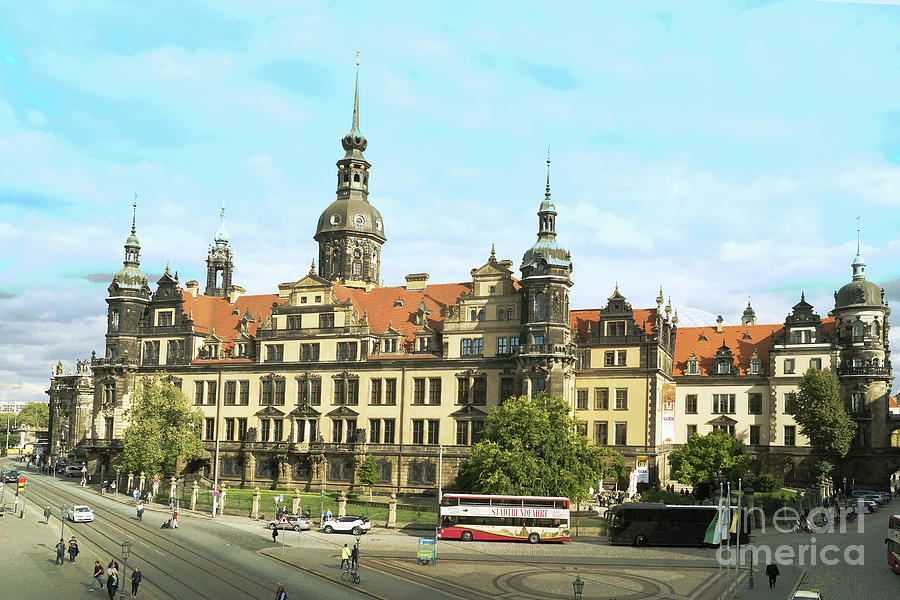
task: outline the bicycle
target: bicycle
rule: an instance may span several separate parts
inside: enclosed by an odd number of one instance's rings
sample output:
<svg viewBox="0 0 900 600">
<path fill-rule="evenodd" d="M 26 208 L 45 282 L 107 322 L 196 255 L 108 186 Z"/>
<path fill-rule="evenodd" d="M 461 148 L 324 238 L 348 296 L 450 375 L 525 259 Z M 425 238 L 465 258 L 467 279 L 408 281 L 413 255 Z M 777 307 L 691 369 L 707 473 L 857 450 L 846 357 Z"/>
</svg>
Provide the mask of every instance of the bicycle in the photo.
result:
<svg viewBox="0 0 900 600">
<path fill-rule="evenodd" d="M 341 575 L 341 579 L 344 581 L 348 581 L 352 580 L 355 584 L 360 584 L 360 577 L 358 568 L 352 568 L 348 565 L 349 566 L 345 567 Z"/>
</svg>

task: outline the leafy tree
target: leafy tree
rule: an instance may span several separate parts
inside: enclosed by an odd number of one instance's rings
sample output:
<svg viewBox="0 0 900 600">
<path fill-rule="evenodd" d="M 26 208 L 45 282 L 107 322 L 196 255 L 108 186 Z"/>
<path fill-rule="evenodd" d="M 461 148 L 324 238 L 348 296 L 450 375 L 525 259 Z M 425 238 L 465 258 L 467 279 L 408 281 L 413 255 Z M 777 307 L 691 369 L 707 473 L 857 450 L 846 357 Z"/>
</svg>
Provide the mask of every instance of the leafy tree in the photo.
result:
<svg viewBox="0 0 900 600">
<path fill-rule="evenodd" d="M 136 473 L 142 471 L 149 474 L 174 474 L 178 460 L 193 460 L 201 457 L 203 452 L 201 437 L 202 413 L 197 409 L 192 408 L 183 393 L 171 383 L 165 382 L 157 376 L 142 379 L 134 393 L 132 406 L 126 413 L 129 424 L 123 435 L 123 452 L 120 462 L 123 469 Z"/>
<path fill-rule="evenodd" d="M 372 502 L 372 489 L 374 485 L 380 481 L 381 477 L 377 462 L 374 456 L 368 455 L 363 461 L 357 470 L 356 474 L 359 481 L 370 488 L 370 496 L 369 501 Z"/>
<path fill-rule="evenodd" d="M 28 425 L 34 428 L 47 428 L 49 424 L 49 404 L 40 402 L 31 402 L 24 405 L 22 409 L 18 414 L 16 418 L 18 424 L 23 425 Z"/>
<path fill-rule="evenodd" d="M 672 476 L 681 483 L 697 486 L 714 482 L 717 477 L 724 477 L 734 484 L 749 470 L 751 459 L 743 443 L 733 436 L 723 431 L 714 431 L 706 435 L 693 434 L 687 443 L 670 454 L 669 460 Z"/>
<path fill-rule="evenodd" d="M 567 404 L 561 400 L 541 395 L 533 399 L 525 397 L 511 398 L 488 414 L 484 438 L 473 446 L 470 458 L 462 465 L 457 478 L 457 487 L 474 493 L 526 495 L 562 496 L 574 500 L 588 499 L 588 488 L 595 486 L 607 475 L 621 477 L 624 473 L 624 460 L 621 454 L 611 449 L 589 445 L 586 437 L 578 433 L 576 420 L 570 416 Z"/>
<path fill-rule="evenodd" d="M 18 445 L 20 441 L 20 433 L 11 433 L 8 436 L 9 444 L 10 448 Z M 0 446 L 5 452 L 6 446 L 7 434 L 0 434 Z"/>
<path fill-rule="evenodd" d="M 835 373 L 830 369 L 819 370 L 810 369 L 803 376 L 799 385 L 799 391 L 787 404 L 786 411 L 791 414 L 800 427 L 800 432 L 808 438 L 815 454 L 824 464 L 820 464 L 820 469 L 825 468 L 830 472 L 829 466 L 848 453 L 857 428 L 855 423 L 846 412 L 840 397 L 840 383 Z"/>
</svg>

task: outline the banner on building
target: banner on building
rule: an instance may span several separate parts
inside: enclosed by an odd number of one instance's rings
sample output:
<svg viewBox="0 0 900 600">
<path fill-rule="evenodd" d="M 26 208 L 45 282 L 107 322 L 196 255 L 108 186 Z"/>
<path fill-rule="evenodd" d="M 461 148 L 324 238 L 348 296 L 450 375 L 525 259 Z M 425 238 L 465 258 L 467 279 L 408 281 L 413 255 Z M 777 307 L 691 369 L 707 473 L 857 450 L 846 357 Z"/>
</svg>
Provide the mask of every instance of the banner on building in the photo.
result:
<svg viewBox="0 0 900 600">
<path fill-rule="evenodd" d="M 675 384 L 666 383 L 662 385 L 662 416 L 661 439 L 662 443 L 674 443 L 675 431 Z"/>
</svg>

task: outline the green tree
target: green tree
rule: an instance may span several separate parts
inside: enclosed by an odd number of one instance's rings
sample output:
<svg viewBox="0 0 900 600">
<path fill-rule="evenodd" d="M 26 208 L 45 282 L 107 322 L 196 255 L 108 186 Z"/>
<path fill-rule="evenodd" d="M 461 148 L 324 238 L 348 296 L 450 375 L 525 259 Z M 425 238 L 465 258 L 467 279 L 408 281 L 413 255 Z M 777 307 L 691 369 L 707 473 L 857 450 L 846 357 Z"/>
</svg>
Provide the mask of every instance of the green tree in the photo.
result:
<svg viewBox="0 0 900 600">
<path fill-rule="evenodd" d="M 49 404 L 40 402 L 31 402 L 24 405 L 22 409 L 18 414 L 15 421 L 20 425 L 28 425 L 34 428 L 47 428 L 49 424 Z"/>
<path fill-rule="evenodd" d="M 568 405 L 562 400 L 541 395 L 533 399 L 525 397 L 510 398 L 487 416 L 484 438 L 473 446 L 470 458 L 462 465 L 457 477 L 457 486 L 472 493 L 559 496 L 575 501 L 589 498 L 589 487 L 596 487 L 604 476 L 621 477 L 624 473 L 624 460 L 621 454 L 608 448 L 589 445 L 586 437 L 578 433 L 576 420 L 570 416 Z"/>
<path fill-rule="evenodd" d="M 720 475 L 735 484 L 749 469 L 751 460 L 743 443 L 728 433 L 721 431 L 714 431 L 706 435 L 693 434 L 685 445 L 670 454 L 669 461 L 672 476 L 681 483 L 694 486 L 713 483 Z"/>
<path fill-rule="evenodd" d="M 359 481 L 370 488 L 370 496 L 369 501 L 372 501 L 372 487 L 381 480 L 381 477 L 377 462 L 374 456 L 368 455 L 362 462 L 357 470 L 356 474 Z"/>
<path fill-rule="evenodd" d="M 848 453 L 857 428 L 855 423 L 846 412 L 840 397 L 840 383 L 835 373 L 830 369 L 819 370 L 810 369 L 802 377 L 797 394 L 791 397 L 785 408 L 793 417 L 800 427 L 800 432 L 808 438 L 815 454 L 820 459 L 818 467 L 820 471 L 833 470 L 833 464 Z"/>
<path fill-rule="evenodd" d="M 132 406 L 126 413 L 129 424 L 123 435 L 123 452 L 120 463 L 123 469 L 136 473 L 143 471 L 149 475 L 158 473 L 168 475 L 175 474 L 177 462 L 181 459 L 187 461 L 199 458 L 204 454 L 201 438 L 202 414 L 199 409 L 192 408 L 183 393 L 171 383 L 163 382 L 158 375 L 142 379 L 134 393 Z"/>
</svg>

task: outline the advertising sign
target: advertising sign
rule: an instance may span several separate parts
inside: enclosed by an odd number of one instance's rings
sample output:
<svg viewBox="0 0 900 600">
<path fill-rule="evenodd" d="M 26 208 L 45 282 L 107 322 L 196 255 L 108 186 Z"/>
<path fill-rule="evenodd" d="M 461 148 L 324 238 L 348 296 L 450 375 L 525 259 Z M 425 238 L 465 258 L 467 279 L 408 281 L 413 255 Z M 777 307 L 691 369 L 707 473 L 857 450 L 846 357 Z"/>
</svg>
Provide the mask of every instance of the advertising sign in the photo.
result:
<svg viewBox="0 0 900 600">
<path fill-rule="evenodd" d="M 636 483 L 649 483 L 648 456 L 636 456 Z"/>
<path fill-rule="evenodd" d="M 662 412 L 661 441 L 664 443 L 674 443 L 675 431 L 675 384 L 666 383 L 662 385 Z"/>
</svg>

